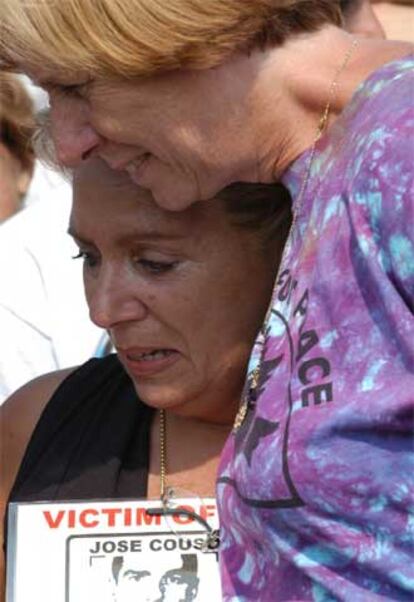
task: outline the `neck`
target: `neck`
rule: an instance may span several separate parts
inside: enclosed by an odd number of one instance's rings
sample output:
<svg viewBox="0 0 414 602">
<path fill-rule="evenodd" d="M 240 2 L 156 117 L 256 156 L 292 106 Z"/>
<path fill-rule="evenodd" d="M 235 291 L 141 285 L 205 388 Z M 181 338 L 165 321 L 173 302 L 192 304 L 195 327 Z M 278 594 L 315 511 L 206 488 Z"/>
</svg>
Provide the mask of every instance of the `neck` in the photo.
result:
<svg viewBox="0 0 414 602">
<path fill-rule="evenodd" d="M 227 432 L 232 425 L 240 404 L 240 396 L 230 396 L 221 397 L 218 393 L 212 398 L 208 398 L 200 400 L 193 400 L 187 404 L 180 404 L 176 406 L 165 407 L 166 416 L 168 416 L 168 420 L 172 420 L 187 424 L 191 423 L 195 426 L 199 425 L 201 427 L 222 429 Z"/>
<path fill-rule="evenodd" d="M 216 433 L 219 438 L 221 432 L 225 438 L 231 430 L 234 420 L 234 414 L 232 421 L 214 421 L 210 419 L 200 418 L 178 414 L 173 411 L 165 410 L 164 412 L 165 418 L 169 425 L 175 425 L 176 428 L 185 430 L 188 429 L 198 433 Z"/>
<path fill-rule="evenodd" d="M 314 143 L 319 122 L 329 99 L 330 91 L 336 75 L 338 79 L 331 105 L 328 126 L 335 120 L 350 100 L 359 84 L 380 66 L 409 52 L 410 44 L 360 39 L 357 47 L 342 71 L 338 72 L 351 47 L 354 37 L 344 31 L 333 26 L 327 26 L 315 33 L 296 36 L 280 47 L 254 53 L 248 60 L 255 65 L 248 67 L 255 75 L 249 98 L 249 114 L 255 143 L 255 173 L 247 172 L 242 175 L 242 180 L 268 182 L 277 180 L 295 159 Z"/>
</svg>

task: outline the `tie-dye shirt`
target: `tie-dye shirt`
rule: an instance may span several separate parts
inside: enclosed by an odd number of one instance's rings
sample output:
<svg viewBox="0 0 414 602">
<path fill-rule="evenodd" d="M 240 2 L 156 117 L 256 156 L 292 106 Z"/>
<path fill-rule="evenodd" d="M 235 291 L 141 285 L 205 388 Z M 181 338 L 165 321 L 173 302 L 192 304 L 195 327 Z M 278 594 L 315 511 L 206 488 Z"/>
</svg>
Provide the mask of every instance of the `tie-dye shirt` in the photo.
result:
<svg viewBox="0 0 414 602">
<path fill-rule="evenodd" d="M 280 602 L 284 601 L 361 602 L 414 599 L 413 531 L 414 525 L 412 410 L 414 395 L 414 223 L 413 219 L 414 99 L 413 59 L 409 57 L 383 66 L 360 87 L 347 107 L 318 145 L 296 227 L 290 236 L 275 289 L 257 402 L 237 432 L 229 437 L 222 456 L 218 486 L 222 530 L 221 563 L 224 601 Z M 309 163 L 309 150 L 292 165 L 283 179 L 295 199 Z M 263 341 L 259 336 L 248 369 L 256 367 Z"/>
</svg>

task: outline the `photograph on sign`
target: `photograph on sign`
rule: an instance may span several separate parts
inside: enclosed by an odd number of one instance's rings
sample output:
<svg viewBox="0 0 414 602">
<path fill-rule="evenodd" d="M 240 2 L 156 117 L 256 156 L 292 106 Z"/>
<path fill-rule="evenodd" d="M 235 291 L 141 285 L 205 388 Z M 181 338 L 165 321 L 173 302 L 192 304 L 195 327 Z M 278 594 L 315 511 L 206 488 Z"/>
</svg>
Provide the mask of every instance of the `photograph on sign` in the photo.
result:
<svg viewBox="0 0 414 602">
<path fill-rule="evenodd" d="M 202 524 L 217 530 L 218 522 L 215 500 L 210 498 L 200 503 L 186 499 L 180 500 L 183 514 L 177 513 L 172 516 L 163 516 L 161 503 L 152 501 L 106 501 L 54 503 L 15 503 L 10 505 L 8 531 L 7 602 L 26 602 L 30 599 L 45 602 L 134 602 L 179 602 L 183 601 L 214 602 L 221 599 L 217 548 L 205 547 L 208 533 Z"/>
<path fill-rule="evenodd" d="M 170 533 L 135 534 L 127 537 L 122 536 L 102 537 L 72 537 L 68 540 L 67 573 L 68 584 L 66 602 L 88 602 L 92 599 L 98 599 L 102 602 L 126 602 L 139 600 L 153 602 L 205 601 L 220 600 L 219 579 L 217 569 L 217 552 L 204 553 L 200 551 L 203 540 L 204 532 L 190 533 L 172 537 Z"/>
</svg>

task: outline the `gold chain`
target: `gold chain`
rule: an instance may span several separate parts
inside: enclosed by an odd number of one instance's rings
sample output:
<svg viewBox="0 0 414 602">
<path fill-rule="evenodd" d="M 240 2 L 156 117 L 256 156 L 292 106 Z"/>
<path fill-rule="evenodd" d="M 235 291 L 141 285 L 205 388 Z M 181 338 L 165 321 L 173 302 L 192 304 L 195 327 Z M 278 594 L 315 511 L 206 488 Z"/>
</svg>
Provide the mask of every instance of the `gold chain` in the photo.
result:
<svg viewBox="0 0 414 602">
<path fill-rule="evenodd" d="M 307 167 L 300 188 L 287 238 L 289 240 L 296 226 L 298 217 L 301 211 L 304 195 L 307 188 L 310 177 L 317 144 L 324 132 L 327 125 L 333 100 L 335 96 L 340 76 L 346 68 L 358 44 L 358 39 L 353 39 L 352 43 L 345 56 L 343 61 L 336 71 L 329 90 L 327 102 L 320 118 L 315 136 L 310 151 Z M 243 401 L 236 416 L 233 426 L 233 431 L 236 432 L 242 424 L 248 412 L 249 405 L 252 401 L 256 401 L 257 390 L 259 383 L 265 351 L 265 338 L 269 325 L 272 308 L 279 279 L 284 260 L 287 253 L 288 244 L 286 243 L 279 265 L 270 303 L 261 330 L 261 334 L 263 338 L 262 346 L 258 364 L 247 377 L 247 389 L 245 393 Z"/>
<path fill-rule="evenodd" d="M 165 410 L 161 409 L 159 413 L 159 426 L 160 448 L 160 499 L 164 507 L 167 503 L 166 478 L 167 467 L 166 452 L 167 437 L 166 434 L 166 417 Z"/>
<path fill-rule="evenodd" d="M 327 102 L 319 121 L 315 137 L 313 141 L 309 158 L 306 172 L 300 189 L 292 222 L 292 227 L 296 220 L 302 204 L 304 195 L 308 184 L 317 144 L 326 129 L 330 113 L 332 102 L 335 96 L 340 76 L 346 68 L 358 44 L 358 40 L 355 38 L 347 52 L 342 63 L 336 71 L 330 87 Z"/>
<path fill-rule="evenodd" d="M 203 541 L 200 548 L 202 552 L 208 552 L 217 550 L 220 542 L 220 537 L 219 530 L 211 528 L 205 518 L 193 512 L 189 512 L 184 508 L 171 509 L 170 505 L 171 497 L 174 493 L 173 489 L 166 484 L 167 462 L 167 457 L 166 414 L 165 409 L 159 410 L 159 426 L 160 448 L 160 500 L 162 505 L 162 509 L 157 508 L 148 509 L 147 513 L 154 516 L 173 514 L 183 515 L 189 517 L 193 520 L 196 519 L 207 531 L 205 541 Z"/>
</svg>

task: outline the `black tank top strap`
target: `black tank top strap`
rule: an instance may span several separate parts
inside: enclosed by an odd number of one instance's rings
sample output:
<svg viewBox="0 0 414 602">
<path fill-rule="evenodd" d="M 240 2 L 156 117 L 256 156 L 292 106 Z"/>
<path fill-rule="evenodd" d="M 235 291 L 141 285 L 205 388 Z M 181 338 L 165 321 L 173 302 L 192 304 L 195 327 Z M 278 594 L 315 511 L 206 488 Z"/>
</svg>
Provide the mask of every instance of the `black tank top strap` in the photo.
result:
<svg viewBox="0 0 414 602">
<path fill-rule="evenodd" d="M 10 496 L 9 501 L 44 501 L 146 497 L 149 465 L 150 426 L 154 411 L 138 399 L 131 381 L 114 354 L 101 359 L 92 359 L 73 372 L 59 387 L 45 408 L 34 431 L 26 451 Z"/>
</svg>

